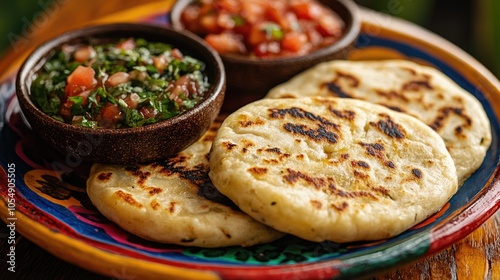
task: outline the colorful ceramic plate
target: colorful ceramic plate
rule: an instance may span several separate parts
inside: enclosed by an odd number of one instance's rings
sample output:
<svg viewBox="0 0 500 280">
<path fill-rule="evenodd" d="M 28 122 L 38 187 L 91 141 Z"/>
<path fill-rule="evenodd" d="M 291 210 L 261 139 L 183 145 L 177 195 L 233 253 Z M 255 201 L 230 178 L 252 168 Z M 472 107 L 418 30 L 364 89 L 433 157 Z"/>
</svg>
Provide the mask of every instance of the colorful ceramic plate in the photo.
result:
<svg viewBox="0 0 500 280">
<path fill-rule="evenodd" d="M 350 59 L 404 58 L 437 67 L 481 101 L 491 121 L 493 136 L 493 141 L 482 166 L 465 184 L 441 211 L 420 224 L 394 238 L 368 243 L 337 244 L 329 242 L 315 243 L 288 236 L 269 244 L 245 248 L 237 247 L 214 249 L 188 248 L 148 242 L 125 232 L 103 217 L 91 204 L 85 193 L 85 181 L 89 166 L 70 153 L 63 157 L 58 156 L 42 144 L 22 120 L 14 94 L 13 78 L 0 87 L 0 141 L 2 145 L 0 156 L 1 197 L 0 212 L 4 221 L 15 222 L 17 231 L 56 256 L 89 270 L 119 278 L 132 275 L 137 279 L 219 279 L 289 279 L 351 278 L 367 275 L 421 258 L 441 250 L 469 234 L 497 211 L 500 206 L 499 159 L 499 146 L 500 124 L 496 114 L 500 114 L 500 86 L 498 80 L 482 66 L 461 50 L 442 39 L 408 23 L 364 10 L 362 31 L 356 50 L 350 54 Z M 155 18 L 160 22 L 165 20 L 162 16 Z"/>
</svg>

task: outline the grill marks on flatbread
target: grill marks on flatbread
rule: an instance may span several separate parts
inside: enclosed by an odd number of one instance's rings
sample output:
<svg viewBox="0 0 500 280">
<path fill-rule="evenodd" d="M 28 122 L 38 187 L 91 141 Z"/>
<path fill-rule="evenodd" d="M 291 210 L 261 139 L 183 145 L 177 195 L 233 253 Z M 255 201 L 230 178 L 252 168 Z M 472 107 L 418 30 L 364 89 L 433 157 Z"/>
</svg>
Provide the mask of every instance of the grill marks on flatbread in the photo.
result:
<svg viewBox="0 0 500 280">
<path fill-rule="evenodd" d="M 329 98 L 303 98 L 299 99 L 266 99 L 249 104 L 229 116 L 222 125 L 213 143 L 210 164 L 211 170 L 209 175 L 219 191 L 230 198 L 245 212 L 256 219 L 276 229 L 312 241 L 329 240 L 339 242 L 382 239 L 396 235 L 439 210 L 457 190 L 457 180 L 453 162 L 442 140 L 436 132 L 413 117 L 391 111 L 383 107 L 358 100 Z"/>
<path fill-rule="evenodd" d="M 271 241 L 284 235 L 254 220 L 243 212 L 230 200 L 216 189 L 208 176 L 209 167 L 208 162 L 210 148 L 220 123 L 214 123 L 210 129 L 200 140 L 176 155 L 163 161 L 155 162 L 147 165 L 125 166 L 95 164 L 92 168 L 87 184 L 87 192 L 92 202 L 102 214 L 126 230 L 143 238 L 159 242 L 190 246 L 215 247 L 238 245 L 247 246 Z"/>
<path fill-rule="evenodd" d="M 358 99 L 385 106 L 393 110 L 411 115 L 421 120 L 437 132 L 443 138 L 456 166 L 460 185 L 481 165 L 491 141 L 491 133 L 489 121 L 479 101 L 452 81 L 438 70 L 407 61 L 390 60 L 368 62 L 338 61 L 326 62 L 309 69 L 270 91 L 266 98 L 294 98 L 312 96 L 328 96 Z"/>
</svg>

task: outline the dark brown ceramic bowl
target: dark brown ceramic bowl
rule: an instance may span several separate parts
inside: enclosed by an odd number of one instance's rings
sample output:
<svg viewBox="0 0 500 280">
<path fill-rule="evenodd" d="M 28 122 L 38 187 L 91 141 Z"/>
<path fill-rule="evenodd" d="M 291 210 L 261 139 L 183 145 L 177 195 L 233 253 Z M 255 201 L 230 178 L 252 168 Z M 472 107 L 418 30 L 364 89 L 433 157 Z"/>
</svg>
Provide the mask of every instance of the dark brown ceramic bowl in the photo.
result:
<svg viewBox="0 0 500 280">
<path fill-rule="evenodd" d="M 225 93 L 225 74 L 223 64 L 218 54 L 202 40 L 195 36 L 180 33 L 173 30 L 157 26 L 138 24 L 111 24 L 88 27 L 68 32 L 48 41 L 36 49 L 25 61 L 18 72 L 16 84 L 16 92 L 22 112 L 32 128 L 48 145 L 74 161 L 79 159 L 83 161 L 121 164 L 126 163 L 141 163 L 159 160 L 180 151 L 193 143 L 203 135 L 217 116 L 222 105 Z M 152 41 L 168 43 L 180 49 L 183 53 L 188 54 L 205 62 L 207 66 L 208 81 L 211 85 L 206 97 L 195 107 L 180 115 L 170 119 L 142 127 L 120 129 L 88 128 L 70 125 L 59 121 L 50 117 L 37 108 L 30 99 L 30 87 L 35 73 L 47 58 L 52 50 L 64 44 L 84 43 L 90 38 L 107 41 L 130 37 L 141 38 Z"/>
<path fill-rule="evenodd" d="M 350 50 L 353 49 L 360 30 L 360 21 L 358 7 L 352 0 L 317 0 L 336 12 L 345 23 L 345 28 L 343 36 L 336 43 L 318 50 L 307 55 L 283 58 L 265 59 L 252 58 L 247 56 L 239 55 L 232 55 L 220 54 L 225 66 L 227 78 L 227 87 L 226 100 L 223 109 L 227 109 L 231 110 L 251 101 L 261 98 L 273 87 L 288 80 L 292 77 L 318 63 L 330 60 L 339 59 L 346 59 Z M 177 0 L 169 14 L 170 22 L 173 28 L 177 30 L 185 30 L 181 20 L 181 15 L 186 6 L 194 0 Z"/>
</svg>

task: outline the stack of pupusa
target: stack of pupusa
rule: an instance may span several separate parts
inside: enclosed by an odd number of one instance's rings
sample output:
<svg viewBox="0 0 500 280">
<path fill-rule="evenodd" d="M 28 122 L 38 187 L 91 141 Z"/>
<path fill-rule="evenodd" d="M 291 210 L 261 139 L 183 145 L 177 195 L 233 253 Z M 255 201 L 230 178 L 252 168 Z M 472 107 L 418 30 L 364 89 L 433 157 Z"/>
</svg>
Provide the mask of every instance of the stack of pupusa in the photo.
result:
<svg viewBox="0 0 500 280">
<path fill-rule="evenodd" d="M 174 156 L 151 164 L 129 165 L 94 164 L 87 181 L 87 192 L 91 201 L 102 214 L 125 230 L 146 239 L 162 243 L 212 248 L 238 245 L 247 246 L 270 242 L 284 235 L 283 234 L 253 219 L 244 213 L 227 198 L 219 193 L 213 186 L 208 176 L 208 158 L 212 141 L 221 122 L 217 120 L 198 141 Z"/>
<path fill-rule="evenodd" d="M 435 68 L 420 65 L 410 61 L 400 60 L 372 61 L 343 61 L 339 60 L 322 63 L 296 76 L 287 82 L 272 89 L 265 98 L 295 98 L 311 96 L 328 96 L 358 99 L 385 106 L 394 110 L 411 115 L 424 122 L 432 128 L 443 138 L 456 166 L 459 184 L 460 186 L 481 164 L 491 143 L 491 132 L 489 120 L 483 108 L 477 99 Z"/>
<path fill-rule="evenodd" d="M 286 233 L 315 241 L 328 240 L 342 242 L 387 238 L 398 234 L 437 211 L 448 201 L 458 188 L 457 173 L 450 155 L 442 138 L 428 126 L 415 118 L 365 101 L 345 99 L 305 97 L 297 99 L 285 98 L 261 100 L 248 105 L 230 115 L 217 132 L 217 124 L 196 143 L 177 155 L 162 162 L 138 166 L 123 166 L 95 165 L 88 180 L 88 195 L 100 212 L 126 230 L 142 237 L 160 242 L 191 246 L 214 247 L 237 245 L 245 246 L 272 241 Z M 473 139 L 482 138 L 472 150 L 485 152 L 491 140 L 487 118 L 481 116 L 482 108 L 468 107 L 471 99 L 461 95 L 452 99 L 466 100 L 464 107 L 451 113 L 469 116 L 472 109 L 479 119 L 455 132 L 469 134 L 464 129 L 474 129 Z M 293 84 L 297 77 L 289 82 L 296 91 L 286 90 L 286 98 L 296 92 L 297 96 L 318 94 L 319 90 L 306 91 L 306 88 L 327 83 L 329 87 L 354 97 L 345 85 L 357 79 L 357 85 L 374 80 L 356 72 L 341 83 L 333 77 L 320 81 L 316 78 Z M 403 83 L 413 93 L 425 83 L 421 82 L 412 83 L 397 74 L 376 78 L 399 88 Z M 401 96 L 399 103 L 389 105 L 405 111 L 416 106 Z M 372 64 L 379 71 L 387 67 L 386 73 L 404 71 L 386 66 L 384 61 Z M 424 76 L 431 89 L 441 88 L 434 85 L 436 73 Z M 234 202 L 237 206 L 222 202 L 226 198 L 210 187 L 212 182 L 216 188 Z M 400 62 L 409 73 L 418 66 Z M 433 100 L 432 94 L 424 94 L 420 100 Z M 482 160 L 480 152 L 474 154 L 474 162 Z M 342 66 L 343 72 L 350 67 L 352 62 Z M 449 108 L 458 108 L 447 101 Z M 443 119 L 436 124 L 446 124 Z M 327 73 L 318 72 L 319 77 Z"/>
<path fill-rule="evenodd" d="M 252 103 L 231 114 L 223 123 L 213 143 L 210 161 L 210 178 L 219 191 L 235 202 L 244 212 L 275 229 L 313 241 L 345 242 L 382 239 L 392 237 L 420 222 L 440 209 L 455 193 L 457 189 L 481 164 L 491 141 L 491 132 L 488 118 L 477 100 L 437 70 L 406 61 L 355 62 L 335 61 L 321 64 L 272 89 L 267 99 Z"/>
</svg>

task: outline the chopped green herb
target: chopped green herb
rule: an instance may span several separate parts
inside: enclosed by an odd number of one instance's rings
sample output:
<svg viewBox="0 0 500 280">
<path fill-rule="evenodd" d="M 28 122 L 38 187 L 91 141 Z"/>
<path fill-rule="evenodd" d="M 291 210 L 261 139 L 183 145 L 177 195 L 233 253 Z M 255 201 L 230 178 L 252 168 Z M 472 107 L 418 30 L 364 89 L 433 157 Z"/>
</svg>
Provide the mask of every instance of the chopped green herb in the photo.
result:
<svg viewBox="0 0 500 280">
<path fill-rule="evenodd" d="M 237 26 L 242 26 L 244 25 L 246 21 L 245 20 L 242 16 L 238 15 L 234 15 L 231 17 L 235 25 L 235 26 L 239 27 Z"/>
<path fill-rule="evenodd" d="M 265 34 L 266 32 L 266 37 L 267 37 L 274 40 L 280 40 L 283 38 L 284 34 L 284 32 L 280 26 L 280 25 L 273 23 L 268 23 L 264 28 Z"/>
<path fill-rule="evenodd" d="M 79 126 L 94 128 L 100 127 L 115 128 L 137 127 L 153 123 L 176 116 L 193 107 L 202 99 L 209 86 L 204 70 L 205 66 L 203 62 L 179 51 L 168 44 L 157 42 L 150 42 L 144 39 L 124 39 L 114 43 L 99 44 L 94 42 L 91 46 L 93 53 L 83 62 L 80 56 L 76 62 L 74 53 L 81 48 L 86 48 L 90 46 L 72 46 L 55 50 L 36 75 L 31 86 L 32 101 L 45 113 L 61 121 Z"/>
</svg>

